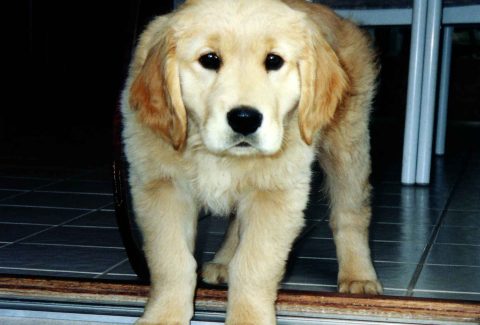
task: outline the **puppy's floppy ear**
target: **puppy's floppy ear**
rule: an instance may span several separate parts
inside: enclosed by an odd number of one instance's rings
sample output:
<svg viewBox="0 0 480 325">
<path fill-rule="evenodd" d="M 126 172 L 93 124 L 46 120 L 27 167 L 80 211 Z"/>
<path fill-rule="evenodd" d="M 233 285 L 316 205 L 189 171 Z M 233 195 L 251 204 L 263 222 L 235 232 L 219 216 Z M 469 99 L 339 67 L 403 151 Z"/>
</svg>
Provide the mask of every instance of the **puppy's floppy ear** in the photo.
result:
<svg viewBox="0 0 480 325">
<path fill-rule="evenodd" d="M 299 105 L 299 125 L 302 137 L 305 142 L 310 145 L 313 141 L 315 133 L 323 126 L 327 124 L 333 117 L 337 107 L 341 102 L 346 91 L 349 83 L 347 74 L 343 69 L 340 61 L 335 52 L 325 39 L 321 34 L 317 27 L 311 27 L 307 36 L 304 56 L 299 63 L 299 67 L 301 82 L 301 95 Z"/>
<path fill-rule="evenodd" d="M 175 151 L 184 148 L 187 132 L 187 121 L 186 112 L 181 95 L 178 67 L 176 59 L 176 46 L 172 36 L 169 32 L 165 32 L 158 43 L 151 48 L 145 61 L 138 74 L 133 81 L 130 90 L 130 105 L 134 111 L 136 109 L 140 121 L 149 127 L 166 141 L 172 144 Z"/>
</svg>

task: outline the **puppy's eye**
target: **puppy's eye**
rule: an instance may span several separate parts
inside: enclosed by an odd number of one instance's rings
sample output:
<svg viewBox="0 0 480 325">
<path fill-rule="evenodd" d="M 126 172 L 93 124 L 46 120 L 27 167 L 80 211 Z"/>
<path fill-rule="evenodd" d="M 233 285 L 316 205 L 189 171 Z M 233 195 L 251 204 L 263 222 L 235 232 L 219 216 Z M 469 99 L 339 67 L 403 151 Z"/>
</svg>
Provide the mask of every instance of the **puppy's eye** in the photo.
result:
<svg viewBox="0 0 480 325">
<path fill-rule="evenodd" d="M 205 69 L 218 71 L 220 67 L 222 62 L 221 60 L 216 53 L 211 52 L 203 55 L 199 58 L 199 62 Z"/>
<path fill-rule="evenodd" d="M 266 58 L 265 61 L 265 67 L 267 71 L 276 70 L 278 70 L 283 66 L 284 62 L 283 58 L 275 54 L 269 53 Z"/>
</svg>

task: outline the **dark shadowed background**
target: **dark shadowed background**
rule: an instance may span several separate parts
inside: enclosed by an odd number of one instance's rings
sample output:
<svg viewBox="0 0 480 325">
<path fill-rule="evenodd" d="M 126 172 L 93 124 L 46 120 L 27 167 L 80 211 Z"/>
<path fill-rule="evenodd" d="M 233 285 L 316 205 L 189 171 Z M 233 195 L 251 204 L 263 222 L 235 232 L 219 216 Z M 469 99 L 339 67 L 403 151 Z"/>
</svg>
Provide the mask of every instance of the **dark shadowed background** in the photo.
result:
<svg viewBox="0 0 480 325">
<path fill-rule="evenodd" d="M 2 87 L 3 104 L 0 110 L 0 139 L 2 146 L 1 155 L 2 159 L 22 162 L 41 161 L 47 164 L 98 164 L 109 160 L 113 112 L 116 107 L 137 30 L 141 30 L 152 17 L 170 11 L 172 6 L 169 1 L 136 0 L 116 1 L 67 1 L 55 0 L 31 1 L 12 1 L 7 5 L 2 4 L 2 17 L 10 21 L 2 30 L 2 52 L 7 55 L 3 68 L 6 85 Z"/>
</svg>

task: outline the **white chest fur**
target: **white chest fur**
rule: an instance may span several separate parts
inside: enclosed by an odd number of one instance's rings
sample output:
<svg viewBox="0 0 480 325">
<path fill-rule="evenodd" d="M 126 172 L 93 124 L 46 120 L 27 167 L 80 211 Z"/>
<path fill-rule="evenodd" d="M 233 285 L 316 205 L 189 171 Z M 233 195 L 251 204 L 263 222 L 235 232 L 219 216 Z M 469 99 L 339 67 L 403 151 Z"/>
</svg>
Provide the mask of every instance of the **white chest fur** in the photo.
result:
<svg viewBox="0 0 480 325">
<path fill-rule="evenodd" d="M 246 158 L 230 157 L 220 157 L 206 153 L 202 154 L 198 152 L 193 156 L 188 158 L 193 162 L 187 172 L 188 176 L 185 180 L 194 198 L 198 204 L 206 208 L 212 213 L 220 215 L 227 215 L 233 211 L 238 201 L 245 195 L 253 191 L 281 191 L 301 187 L 308 191 L 310 176 L 310 166 L 314 156 L 312 148 L 304 146 L 293 152 L 272 157 L 250 157 Z"/>
</svg>

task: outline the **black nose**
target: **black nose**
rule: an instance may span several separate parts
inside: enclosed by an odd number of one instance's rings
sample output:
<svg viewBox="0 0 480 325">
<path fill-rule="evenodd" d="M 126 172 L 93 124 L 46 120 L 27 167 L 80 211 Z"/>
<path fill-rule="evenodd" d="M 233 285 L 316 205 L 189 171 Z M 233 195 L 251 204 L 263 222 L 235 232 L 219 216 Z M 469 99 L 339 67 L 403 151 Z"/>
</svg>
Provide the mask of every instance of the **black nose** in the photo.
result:
<svg viewBox="0 0 480 325">
<path fill-rule="evenodd" d="M 246 106 L 241 106 L 231 110 L 227 114 L 227 119 L 230 126 L 234 131 L 241 134 L 245 136 L 253 133 L 261 126 L 263 116 L 259 111 L 254 108 Z"/>
</svg>

